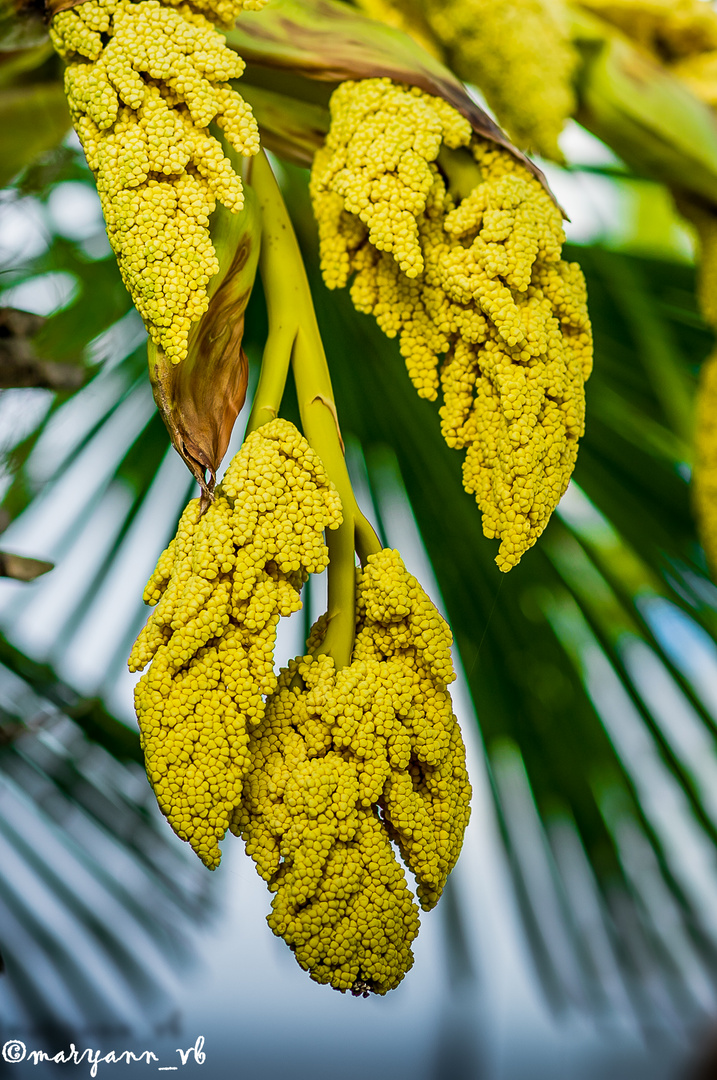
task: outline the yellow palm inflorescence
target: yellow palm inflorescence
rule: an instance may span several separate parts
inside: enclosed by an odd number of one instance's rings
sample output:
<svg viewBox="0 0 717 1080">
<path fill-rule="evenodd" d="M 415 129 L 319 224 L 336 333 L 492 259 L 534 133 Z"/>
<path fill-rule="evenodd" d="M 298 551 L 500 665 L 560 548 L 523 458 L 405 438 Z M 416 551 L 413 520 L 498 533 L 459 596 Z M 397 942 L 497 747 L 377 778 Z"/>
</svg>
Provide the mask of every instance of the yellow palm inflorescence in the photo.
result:
<svg viewBox="0 0 717 1080">
<path fill-rule="evenodd" d="M 411 378 L 420 395 L 434 400 L 443 391 L 442 430 L 448 445 L 465 450 L 464 484 L 482 510 L 484 534 L 502 539 L 497 564 L 508 571 L 541 534 L 570 479 L 584 427 L 584 385 L 592 366 L 592 341 L 583 276 L 578 265 L 561 260 L 563 233 L 560 212 L 537 180 L 510 153 L 473 134 L 467 121 L 446 103 L 419 90 L 378 79 L 341 84 L 331 99 L 332 124 L 326 145 L 316 156 L 310 186 L 319 229 L 322 272 L 329 288 L 343 287 L 352 277 L 351 296 L 358 310 L 373 314 L 388 337 L 397 336 Z M 469 191 L 454 192 L 449 177 L 455 167 L 462 177 L 473 172 Z"/>
<path fill-rule="evenodd" d="M 695 457 L 693 488 L 693 499 L 699 527 L 699 535 L 713 576 L 717 576 L 717 353 L 713 353 L 702 364 L 696 410 Z"/>
<path fill-rule="evenodd" d="M 248 105 L 227 81 L 241 75 L 245 65 L 209 20 L 230 21 L 244 7 L 262 7 L 261 0 L 205 0 L 174 7 L 152 0 L 89 0 L 54 16 L 50 33 L 56 49 L 66 60 L 65 87 L 74 124 L 96 179 L 110 240 L 124 281 L 154 341 L 174 364 L 185 358 L 190 327 L 208 310 L 207 285 L 219 268 L 209 229 L 209 219 L 219 201 L 233 212 L 243 207 L 242 183 L 220 142 L 207 128 L 214 121 L 237 153 L 250 157 L 259 150 L 258 128 Z"/>
<path fill-rule="evenodd" d="M 710 3 L 700 0 L 577 0 L 578 5 L 598 15 L 623 31 L 630 37 L 665 62 L 675 61 L 680 58 L 717 49 L 717 17 Z"/>
<path fill-rule="evenodd" d="M 370 556 L 358 576 L 356 640 L 350 665 L 337 671 L 331 658 L 320 653 L 327 621 L 319 620 L 308 643 L 314 653 L 290 662 L 250 739 L 251 766 L 232 828 L 245 839 L 248 851 L 275 896 L 268 924 L 294 949 L 298 962 L 319 982 L 356 993 L 371 991 L 382 994 L 398 985 L 413 961 L 410 945 L 419 930 L 418 912 L 391 844 L 394 839 L 417 880 L 421 905 L 433 907 L 459 854 L 469 814 L 470 791 L 462 742 L 446 685 L 455 678 L 450 657 L 451 633 L 416 579 L 407 572 L 397 551 L 385 550 Z"/>
<path fill-rule="evenodd" d="M 571 42 L 561 0 L 422 0 L 422 6 L 428 25 L 445 50 L 450 65 L 460 77 L 479 86 L 500 122 L 520 147 L 556 160 L 563 160 L 557 141 L 566 122 L 575 111 L 576 101 L 573 79 L 580 58 Z M 408 7 L 414 0 L 403 0 Z"/>
<path fill-rule="evenodd" d="M 692 483 L 692 497 L 701 541 L 713 577 L 717 577 L 717 351 L 713 351 L 703 362 L 700 371 L 695 413 L 694 452 L 694 465 Z M 717 329 L 717 216 L 710 207 L 680 198 L 678 208 L 695 226 L 699 239 L 699 263 L 698 296 L 704 317 L 713 329 Z"/>
<path fill-rule="evenodd" d="M 128 664 L 133 672 L 152 664 L 136 686 L 135 701 L 147 771 L 161 808 L 177 834 L 188 842 L 210 869 L 220 861 L 219 840 L 223 837 L 241 797 L 243 779 L 249 769 L 248 736 L 264 715 L 264 696 L 274 691 L 273 651 L 278 620 L 301 608 L 299 592 L 308 574 L 322 572 L 329 561 L 322 530 L 340 525 L 342 507 L 319 459 L 295 426 L 277 419 L 251 434 L 231 463 L 211 505 L 201 516 L 198 499 L 191 501 L 181 518 L 175 539 L 161 557 L 145 591 L 145 602 L 158 605 L 136 642 Z"/>
<path fill-rule="evenodd" d="M 580 5 L 618 28 L 686 84 L 697 97 L 713 108 L 717 108 L 717 13 L 712 5 L 704 0 L 578 0 Z"/>
</svg>

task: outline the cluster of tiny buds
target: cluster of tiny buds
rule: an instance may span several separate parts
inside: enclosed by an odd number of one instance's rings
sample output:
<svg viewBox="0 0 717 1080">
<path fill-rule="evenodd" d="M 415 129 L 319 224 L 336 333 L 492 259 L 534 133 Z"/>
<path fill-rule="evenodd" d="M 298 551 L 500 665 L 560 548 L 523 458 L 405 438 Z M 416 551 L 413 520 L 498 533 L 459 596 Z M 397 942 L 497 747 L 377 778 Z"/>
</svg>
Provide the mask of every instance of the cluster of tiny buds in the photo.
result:
<svg viewBox="0 0 717 1080">
<path fill-rule="evenodd" d="M 292 947 L 299 962 L 314 979 L 343 991 L 384 993 L 398 985 L 413 961 L 410 945 L 419 930 L 418 912 L 393 848 L 394 843 L 417 879 L 420 904 L 428 910 L 437 901 L 459 853 L 469 813 L 470 790 L 462 741 L 446 685 L 454 679 L 449 629 L 415 578 L 408 573 L 398 552 L 387 549 L 369 556 L 357 579 L 356 640 L 350 664 L 336 671 L 333 659 L 320 651 L 327 620 L 319 620 L 308 643 L 314 652 L 296 659 L 282 672 L 263 719 L 250 735 L 250 768 L 232 829 L 246 841 L 247 850 L 275 896 L 268 925 Z"/>
<path fill-rule="evenodd" d="M 241 76 L 245 65 L 209 20 L 227 22 L 246 4 L 224 0 L 171 6 L 156 0 L 89 0 L 54 16 L 50 32 L 55 48 L 67 61 L 65 85 L 73 121 L 96 179 L 109 236 L 124 281 L 151 336 L 173 364 L 186 358 L 191 328 L 209 308 L 208 285 L 220 267 L 208 228 L 217 200 L 234 213 L 243 207 L 242 183 L 220 141 L 207 131 L 213 121 L 236 152 L 247 157 L 259 152 L 258 129 L 250 108 L 227 81 Z"/>
<path fill-rule="evenodd" d="M 542 532 L 570 479 L 584 425 L 584 383 L 591 370 L 592 342 L 583 275 L 578 266 L 561 260 L 563 237 L 561 213 L 545 189 L 510 152 L 474 135 L 466 119 L 443 100 L 385 78 L 343 83 L 331 98 L 332 125 L 324 148 L 316 154 L 310 188 L 319 228 L 322 273 L 329 288 L 342 287 L 352 279 L 351 296 L 358 310 L 372 314 L 388 337 L 397 337 L 410 376 L 420 395 L 434 400 L 442 391 L 441 428 L 448 445 L 466 451 L 463 473 L 466 490 L 474 494 L 483 515 L 484 534 L 502 540 L 496 562 L 502 571 L 512 568 Z M 451 163 L 458 161 L 461 177 L 473 176 L 473 188 L 461 198 L 451 189 Z"/>
<path fill-rule="evenodd" d="M 176 536 L 161 557 L 144 593 L 145 602 L 157 606 L 135 643 L 128 665 L 133 672 L 151 665 L 136 686 L 135 702 L 147 770 L 161 808 L 179 836 L 187 840 L 210 869 L 220 864 L 219 845 L 241 796 L 243 780 L 249 767 L 249 732 L 263 718 L 265 697 L 276 688 L 273 655 L 278 620 L 301 608 L 300 590 L 309 573 L 320 573 L 329 563 L 323 529 L 336 529 L 341 521 L 341 504 L 320 460 L 293 424 L 277 419 L 250 435 L 228 468 L 213 502 L 202 516 L 198 499 L 192 500 L 181 517 Z"/>
</svg>

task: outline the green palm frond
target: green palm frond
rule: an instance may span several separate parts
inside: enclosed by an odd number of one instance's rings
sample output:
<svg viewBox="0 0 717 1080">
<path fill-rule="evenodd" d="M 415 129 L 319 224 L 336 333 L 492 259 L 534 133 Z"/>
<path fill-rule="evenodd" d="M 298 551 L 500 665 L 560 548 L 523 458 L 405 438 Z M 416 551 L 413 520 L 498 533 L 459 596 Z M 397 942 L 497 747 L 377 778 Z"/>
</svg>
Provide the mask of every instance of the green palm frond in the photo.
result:
<svg viewBox="0 0 717 1080">
<path fill-rule="evenodd" d="M 174 973 L 192 961 L 192 929 L 213 910 L 208 885 L 178 843 L 170 843 L 145 782 L 137 736 L 112 717 L 98 701 L 82 700 L 47 667 L 34 663 L 3 639 L 0 643 L 0 919 L 3 952 L 18 1015 L 41 1030 L 73 1032 L 80 1023 L 137 1024 L 142 1016 L 161 1019 L 172 1009 Z"/>
</svg>

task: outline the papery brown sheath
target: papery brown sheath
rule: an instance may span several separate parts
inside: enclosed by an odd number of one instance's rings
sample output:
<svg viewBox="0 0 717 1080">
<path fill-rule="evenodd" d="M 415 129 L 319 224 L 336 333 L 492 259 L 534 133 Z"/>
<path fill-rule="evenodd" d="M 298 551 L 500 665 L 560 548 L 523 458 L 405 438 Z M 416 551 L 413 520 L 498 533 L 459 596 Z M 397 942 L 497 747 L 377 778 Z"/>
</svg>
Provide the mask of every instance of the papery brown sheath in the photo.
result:
<svg viewBox="0 0 717 1080">
<path fill-rule="evenodd" d="M 172 365 L 161 348 L 150 339 L 148 349 L 150 378 L 156 403 L 167 427 L 173 445 L 201 486 L 204 506 L 211 501 L 217 471 L 227 449 L 234 423 L 245 401 L 248 377 L 248 363 L 242 347 L 245 312 L 254 282 L 260 249 L 261 223 L 260 211 L 253 193 L 245 184 L 245 206 L 239 213 L 232 213 L 220 204 L 212 215 L 210 229 L 220 268 L 208 285 L 209 308 L 190 332 L 186 359 Z"/>
</svg>

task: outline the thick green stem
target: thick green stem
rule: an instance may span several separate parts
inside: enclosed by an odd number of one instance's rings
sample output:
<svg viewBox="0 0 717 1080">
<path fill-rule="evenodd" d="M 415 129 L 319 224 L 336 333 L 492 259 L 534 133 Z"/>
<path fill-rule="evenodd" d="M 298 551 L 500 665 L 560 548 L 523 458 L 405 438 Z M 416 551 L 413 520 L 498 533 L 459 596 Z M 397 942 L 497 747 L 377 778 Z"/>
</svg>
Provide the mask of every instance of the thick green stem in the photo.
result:
<svg viewBox="0 0 717 1080">
<path fill-rule="evenodd" d="M 246 435 L 278 416 L 287 378 L 293 345 L 296 336 L 295 303 L 290 302 L 292 280 L 286 281 L 281 240 L 283 222 L 277 212 L 276 200 L 272 198 L 272 184 L 276 183 L 263 150 L 250 164 L 246 178 L 253 186 L 262 214 L 262 243 L 260 259 L 260 272 L 265 288 L 269 327 L 268 336 L 262 359 L 260 375 L 246 431 Z M 281 282 L 281 288 L 269 287 L 270 282 Z"/>
<path fill-rule="evenodd" d="M 328 370 L 324 362 L 325 372 L 316 362 L 317 344 L 323 359 L 323 347 L 319 337 L 312 306 L 310 307 L 312 327 L 306 318 L 298 333 L 293 355 L 293 367 L 300 412 L 305 435 L 322 460 L 329 476 L 337 488 L 342 505 L 343 521 L 338 530 L 327 533 L 330 560 L 328 574 L 328 627 L 323 641 L 316 651 L 333 656 L 337 669 L 349 664 L 353 648 L 355 625 L 355 525 L 358 509 L 344 460 Z"/>
<path fill-rule="evenodd" d="M 355 549 L 363 559 L 380 548 L 380 542 L 358 507 L 346 466 L 330 376 L 303 261 L 291 221 L 278 185 L 265 156 L 262 152 L 254 161 L 252 179 L 263 213 L 262 256 L 260 266 L 269 314 L 269 336 L 256 397 L 248 428 L 249 432 L 277 414 L 291 357 L 302 424 L 308 442 L 318 454 L 341 499 L 343 518 L 342 526 L 327 535 L 330 559 L 328 575 L 328 627 L 324 640 L 315 652 L 331 655 L 338 669 L 350 663 L 355 631 Z"/>
</svg>

